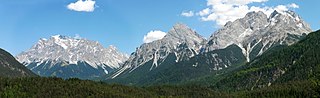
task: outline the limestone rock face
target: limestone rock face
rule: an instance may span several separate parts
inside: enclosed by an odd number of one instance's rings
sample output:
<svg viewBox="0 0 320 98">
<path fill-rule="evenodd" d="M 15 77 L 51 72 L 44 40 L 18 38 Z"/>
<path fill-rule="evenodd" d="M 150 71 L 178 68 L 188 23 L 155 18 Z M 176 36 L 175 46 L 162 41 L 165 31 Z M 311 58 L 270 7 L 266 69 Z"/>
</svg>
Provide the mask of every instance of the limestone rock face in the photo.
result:
<svg viewBox="0 0 320 98">
<path fill-rule="evenodd" d="M 206 51 L 210 51 L 218 49 L 222 49 L 232 44 L 238 45 L 242 50 L 244 55 L 245 55 L 248 62 L 253 58 L 261 54 L 268 49 L 276 45 L 290 45 L 298 41 L 303 36 L 307 34 L 312 31 L 309 25 L 305 22 L 296 14 L 292 11 L 286 11 L 282 12 L 274 11 L 271 15 L 267 16 L 262 12 L 253 12 L 247 13 L 245 17 L 238 19 L 233 22 L 229 22 L 221 29 L 216 32 L 210 37 L 208 42 L 206 46 Z"/>
</svg>

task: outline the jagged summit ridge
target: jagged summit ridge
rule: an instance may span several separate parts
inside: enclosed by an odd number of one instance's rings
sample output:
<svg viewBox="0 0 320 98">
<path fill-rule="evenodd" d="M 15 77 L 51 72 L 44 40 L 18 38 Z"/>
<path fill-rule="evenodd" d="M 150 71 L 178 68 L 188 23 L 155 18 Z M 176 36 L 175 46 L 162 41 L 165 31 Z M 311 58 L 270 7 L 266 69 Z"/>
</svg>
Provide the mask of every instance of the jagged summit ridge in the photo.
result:
<svg viewBox="0 0 320 98">
<path fill-rule="evenodd" d="M 46 66 L 50 66 L 50 68 L 57 64 L 63 63 L 63 65 L 77 64 L 81 62 L 84 62 L 92 67 L 97 69 L 100 68 L 104 69 L 105 73 L 108 74 L 108 70 L 104 68 L 107 68 L 116 69 L 120 67 L 120 63 L 121 65 L 128 57 L 127 55 L 120 52 L 113 46 L 109 46 L 108 48 L 104 48 L 99 42 L 95 41 L 88 40 L 83 38 L 74 38 L 66 36 L 58 35 L 54 35 L 56 36 L 52 36 L 48 39 L 42 38 L 30 49 L 17 55 L 16 58 L 17 60 L 27 66 L 29 66 L 29 64 L 36 63 L 37 65 L 32 67 L 31 70 L 34 69 L 38 69 L 36 68 L 40 65 L 45 64 Z"/>
<path fill-rule="evenodd" d="M 269 49 L 277 49 L 275 47 L 281 45 L 290 45 L 298 41 L 311 30 L 305 22 L 296 14 L 290 11 L 280 12 L 275 11 L 272 15 L 267 15 L 262 12 L 253 12 L 247 13 L 244 17 L 228 23 L 212 35 L 208 41 L 199 36 L 198 34 L 184 25 L 178 24 L 171 29 L 163 39 L 141 45 L 130 57 L 125 63 L 120 70 L 117 71 L 108 78 L 111 81 L 120 81 L 123 83 L 132 85 L 139 84 L 145 85 L 165 83 L 166 84 L 184 82 L 182 81 L 193 79 L 209 74 L 216 74 L 216 70 L 221 70 L 231 66 L 231 69 L 236 68 L 253 59 L 260 55 Z"/>
<path fill-rule="evenodd" d="M 226 48 L 228 46 L 234 43 L 238 43 L 242 42 L 245 38 L 246 37 L 248 37 L 252 35 L 254 30 L 259 30 L 266 27 L 268 22 L 267 21 L 267 16 L 262 12 L 249 12 L 244 18 L 235 20 L 234 22 L 228 22 L 225 26 L 214 33 L 210 36 L 207 48 L 208 52 L 209 51 L 213 50 Z"/>
<path fill-rule="evenodd" d="M 265 51 L 276 44 L 281 45 L 290 45 L 299 40 L 299 39 L 291 36 L 296 36 L 298 37 L 304 34 L 308 34 L 311 30 L 309 25 L 301 19 L 301 17 L 292 11 L 285 11 L 281 12 L 275 11 L 268 16 L 262 12 L 253 12 L 247 13 L 245 17 L 238 19 L 233 22 L 229 22 L 223 27 L 217 31 L 210 37 L 208 42 L 206 46 L 206 51 L 210 51 L 218 49 L 222 49 L 232 44 L 235 44 L 242 48 L 243 53 L 246 57 L 248 62 L 250 61 L 250 54 L 254 49 L 256 47 L 260 48 L 258 55 L 262 54 Z M 260 47 L 261 45 L 262 43 L 262 47 Z"/>
<path fill-rule="evenodd" d="M 173 26 L 173 27 L 163 39 L 163 41 L 167 41 L 165 42 L 173 44 L 176 46 L 177 44 L 186 43 L 187 45 L 193 47 L 191 48 L 196 48 L 200 46 L 199 43 L 201 43 L 205 42 L 204 38 L 193 30 L 186 25 L 181 23 L 178 23 Z M 175 41 L 177 43 L 172 43 L 171 41 Z"/>
</svg>

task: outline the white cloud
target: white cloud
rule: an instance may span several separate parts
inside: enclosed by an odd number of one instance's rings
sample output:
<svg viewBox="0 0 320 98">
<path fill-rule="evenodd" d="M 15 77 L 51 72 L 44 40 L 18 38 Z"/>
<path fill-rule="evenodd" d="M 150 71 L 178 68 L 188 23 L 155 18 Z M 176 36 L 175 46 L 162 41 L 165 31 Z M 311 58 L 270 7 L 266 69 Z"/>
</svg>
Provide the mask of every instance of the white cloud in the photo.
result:
<svg viewBox="0 0 320 98">
<path fill-rule="evenodd" d="M 143 41 L 145 43 L 149 43 L 156 40 L 162 39 L 166 34 L 165 32 L 157 30 L 153 30 L 155 31 L 151 31 L 146 35 L 144 36 Z"/>
<path fill-rule="evenodd" d="M 76 11 L 91 12 L 93 12 L 95 8 L 95 1 L 91 0 L 83 0 L 85 1 L 81 0 L 78 0 L 78 1 L 74 3 L 70 3 L 67 7 L 68 9 Z"/>
<path fill-rule="evenodd" d="M 258 3 L 261 2 L 265 2 L 269 0 L 208 0 L 207 5 L 214 5 L 221 4 L 236 5 L 245 5 L 256 2 Z"/>
<path fill-rule="evenodd" d="M 274 8 L 276 10 L 281 12 L 284 11 L 288 10 L 288 7 L 284 5 L 278 5 L 278 6 Z"/>
<path fill-rule="evenodd" d="M 294 3 L 291 4 L 287 6 L 290 6 L 288 7 L 295 8 L 299 8 L 299 5 L 298 5 Z"/>
<path fill-rule="evenodd" d="M 190 12 L 182 12 L 181 15 L 186 17 L 190 17 L 194 16 L 194 12 L 192 11 L 188 11 Z"/>
<path fill-rule="evenodd" d="M 204 9 L 198 13 L 201 17 L 202 16 L 209 15 L 211 10 L 209 9 L 211 8 L 207 8 L 205 9 Z"/>
<path fill-rule="evenodd" d="M 245 17 L 246 13 L 254 11 L 261 11 L 268 15 L 269 15 L 275 10 L 282 12 L 290 9 L 299 8 L 299 7 L 297 4 L 293 3 L 285 5 L 278 5 L 273 7 L 267 6 L 266 6 L 263 4 L 269 0 L 207 0 L 207 4 L 208 8 L 206 8 L 196 13 L 198 14 L 195 14 L 201 17 L 199 18 L 203 21 L 213 21 L 215 22 L 217 26 L 222 26 L 229 21 L 233 21 L 239 18 Z M 261 6 L 250 6 L 248 5 L 252 3 L 261 3 Z"/>
<path fill-rule="evenodd" d="M 75 37 L 73 38 L 77 39 L 81 39 L 81 36 L 79 34 L 75 34 Z"/>
</svg>

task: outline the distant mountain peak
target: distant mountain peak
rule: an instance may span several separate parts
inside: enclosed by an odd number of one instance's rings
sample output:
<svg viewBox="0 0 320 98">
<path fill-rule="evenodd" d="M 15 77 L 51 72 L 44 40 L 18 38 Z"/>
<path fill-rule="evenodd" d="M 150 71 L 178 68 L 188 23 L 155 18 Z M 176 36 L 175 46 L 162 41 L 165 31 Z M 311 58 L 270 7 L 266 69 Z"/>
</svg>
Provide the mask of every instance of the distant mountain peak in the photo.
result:
<svg viewBox="0 0 320 98">
<path fill-rule="evenodd" d="M 90 61 L 91 56 L 99 57 L 104 56 L 109 54 L 100 54 L 101 52 L 111 50 L 118 51 L 117 48 L 111 45 L 107 48 L 104 48 L 101 44 L 96 41 L 94 41 L 83 39 L 78 39 L 66 36 L 58 35 L 54 35 L 56 36 L 52 36 L 49 40 L 44 40 L 44 38 L 41 38 L 38 43 L 34 45 L 31 49 L 23 53 L 18 55 L 17 59 L 22 62 L 29 61 L 27 60 L 21 60 L 19 57 L 20 55 L 24 55 L 26 53 L 29 55 L 34 55 L 33 58 L 22 58 L 25 59 L 33 59 L 50 60 L 59 59 L 68 61 L 72 60 L 72 62 L 77 61 Z M 98 59 L 97 60 L 93 62 L 99 63 L 104 62 L 103 58 L 97 58 L 93 59 L 92 57 L 92 60 Z M 119 65 L 109 64 L 108 65 L 115 67 Z M 117 54 L 119 53 L 119 55 L 124 56 L 124 54 L 118 52 L 115 53 Z M 124 60 L 128 57 L 118 57 Z M 31 62 L 26 62 L 29 63 Z"/>
<path fill-rule="evenodd" d="M 52 66 L 58 64 L 63 63 L 62 65 L 66 66 L 67 65 L 78 64 L 82 62 L 88 64 L 92 67 L 97 69 L 102 67 L 106 73 L 107 75 L 109 70 L 105 69 L 104 68 L 115 69 L 119 68 L 120 66 L 128 57 L 127 55 L 122 53 L 117 50 L 117 48 L 111 45 L 107 48 L 105 48 L 98 42 L 85 39 L 79 39 L 71 37 L 59 35 L 54 35 L 56 36 L 51 36 L 49 40 L 44 40 L 44 38 L 41 38 L 37 44 L 36 44 L 30 49 L 22 53 L 17 55 L 17 60 L 22 63 L 26 65 L 27 67 L 31 64 L 36 63 L 37 65 L 32 67 L 31 69 L 35 69 L 44 64 L 44 65 L 49 64 L 48 66 Z"/>
</svg>

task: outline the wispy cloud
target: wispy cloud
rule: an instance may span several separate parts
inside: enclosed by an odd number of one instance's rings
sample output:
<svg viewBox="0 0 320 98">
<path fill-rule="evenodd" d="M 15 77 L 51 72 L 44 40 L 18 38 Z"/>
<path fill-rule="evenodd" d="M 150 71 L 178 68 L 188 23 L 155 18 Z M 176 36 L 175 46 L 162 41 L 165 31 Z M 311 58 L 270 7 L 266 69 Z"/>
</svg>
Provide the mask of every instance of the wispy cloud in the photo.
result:
<svg viewBox="0 0 320 98">
<path fill-rule="evenodd" d="M 77 39 L 81 39 L 81 36 L 79 34 L 75 34 L 74 38 Z"/>
<path fill-rule="evenodd" d="M 143 41 L 145 43 L 149 43 L 163 38 L 166 34 L 165 32 L 158 30 L 154 30 L 156 31 L 151 31 L 146 35 L 144 36 Z"/>
<path fill-rule="evenodd" d="M 299 5 L 298 5 L 294 3 L 290 4 L 289 3 L 288 7 L 295 8 L 299 8 Z"/>
<path fill-rule="evenodd" d="M 211 12 L 210 8 L 206 8 L 206 9 L 201 10 L 203 11 L 198 12 L 198 15 L 203 16 L 209 15 Z"/>
<path fill-rule="evenodd" d="M 182 12 L 181 15 L 186 17 L 190 17 L 194 16 L 194 12 L 193 11 L 190 11 L 186 12 Z"/>
<path fill-rule="evenodd" d="M 96 1 L 90 0 L 83 0 L 85 1 L 81 0 L 76 1 L 78 2 L 71 3 L 66 7 L 69 9 L 74 11 L 78 11 L 82 12 L 80 11 L 85 12 L 93 12 L 95 8 L 95 5 Z"/>
</svg>

